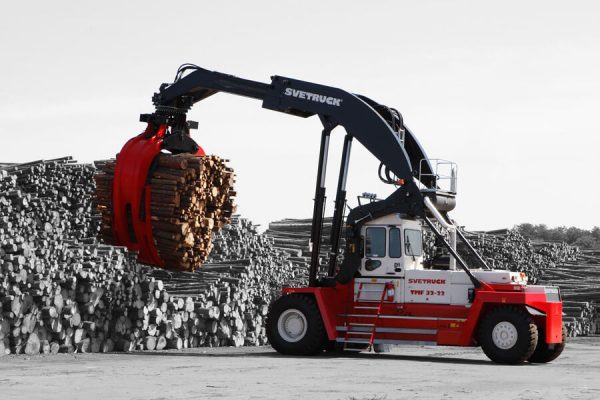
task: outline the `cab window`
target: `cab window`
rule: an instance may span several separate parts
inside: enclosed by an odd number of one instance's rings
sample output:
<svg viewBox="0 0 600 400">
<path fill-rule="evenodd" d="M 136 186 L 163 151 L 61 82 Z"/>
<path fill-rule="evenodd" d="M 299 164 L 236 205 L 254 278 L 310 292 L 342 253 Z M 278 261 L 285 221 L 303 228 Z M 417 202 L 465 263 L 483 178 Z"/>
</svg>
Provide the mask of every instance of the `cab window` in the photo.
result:
<svg viewBox="0 0 600 400">
<path fill-rule="evenodd" d="M 393 258 L 397 258 L 401 257 L 401 232 L 399 228 L 390 228 L 389 233 L 389 257 Z"/>
<path fill-rule="evenodd" d="M 386 228 L 380 227 L 375 227 L 366 229 L 365 252 L 365 257 L 385 257 L 386 251 Z"/>
<path fill-rule="evenodd" d="M 420 230 L 405 229 L 405 241 L 404 245 L 405 249 L 405 254 L 411 256 L 422 256 L 422 234 Z"/>
</svg>

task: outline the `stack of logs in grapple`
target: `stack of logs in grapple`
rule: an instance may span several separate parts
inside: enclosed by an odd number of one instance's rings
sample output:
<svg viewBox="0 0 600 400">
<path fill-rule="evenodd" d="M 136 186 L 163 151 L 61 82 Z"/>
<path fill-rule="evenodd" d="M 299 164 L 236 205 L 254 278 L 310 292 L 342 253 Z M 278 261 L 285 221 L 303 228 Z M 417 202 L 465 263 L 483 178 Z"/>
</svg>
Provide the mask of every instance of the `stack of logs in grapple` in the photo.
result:
<svg viewBox="0 0 600 400">
<path fill-rule="evenodd" d="M 166 268 L 187 271 L 192 271 L 199 267 L 208 257 L 212 249 L 212 233 L 227 224 L 236 208 L 233 199 L 236 193 L 233 189 L 235 179 L 233 170 L 225 165 L 225 160 L 215 156 L 206 156 L 159 154 L 149 180 L 151 188 L 150 209 L 154 240 L 160 257 L 165 263 Z M 115 160 L 95 162 L 100 171 L 95 175 L 97 208 L 102 215 L 101 238 L 107 243 L 114 243 L 112 228 L 113 213 L 112 200 L 112 189 L 115 166 Z"/>
</svg>

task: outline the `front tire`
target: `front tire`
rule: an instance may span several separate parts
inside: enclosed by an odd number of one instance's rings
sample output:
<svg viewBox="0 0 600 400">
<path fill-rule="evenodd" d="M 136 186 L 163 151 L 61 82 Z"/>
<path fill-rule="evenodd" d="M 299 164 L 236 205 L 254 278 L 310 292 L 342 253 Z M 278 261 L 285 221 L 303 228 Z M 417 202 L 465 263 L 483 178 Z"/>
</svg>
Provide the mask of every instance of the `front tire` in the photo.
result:
<svg viewBox="0 0 600 400">
<path fill-rule="evenodd" d="M 536 348 L 538 341 L 538 330 L 531 316 L 522 310 L 516 307 L 507 306 L 495 308 L 485 315 L 480 322 L 478 333 L 478 340 L 484 352 L 492 361 L 502 364 L 516 364 L 521 363 L 529 359 Z"/>
<path fill-rule="evenodd" d="M 313 355 L 322 351 L 325 344 L 325 331 L 319 310 L 313 298 L 309 296 L 298 294 L 290 294 L 281 297 L 273 303 L 267 317 L 266 326 L 267 337 L 272 347 L 280 353 L 288 355 Z"/>
<path fill-rule="evenodd" d="M 529 362 L 534 363 L 546 363 L 550 362 L 554 360 L 561 354 L 564 349 L 566 344 L 567 332 L 566 328 L 563 324 L 562 331 L 562 343 L 556 344 L 551 348 L 549 346 L 545 341 L 545 331 L 539 328 L 540 337 L 539 337 L 537 346 L 534 352 L 529 359 Z"/>
</svg>

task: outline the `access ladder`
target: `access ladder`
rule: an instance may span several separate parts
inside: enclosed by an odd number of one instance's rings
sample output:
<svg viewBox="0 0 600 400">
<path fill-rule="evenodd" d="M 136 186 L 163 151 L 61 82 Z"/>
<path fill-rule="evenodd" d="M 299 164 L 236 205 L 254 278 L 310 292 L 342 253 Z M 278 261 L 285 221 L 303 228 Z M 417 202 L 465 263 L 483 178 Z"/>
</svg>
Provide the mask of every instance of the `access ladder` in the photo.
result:
<svg viewBox="0 0 600 400">
<path fill-rule="evenodd" d="M 359 302 L 361 299 L 361 293 L 368 292 L 380 292 L 376 289 L 363 289 L 365 283 L 369 285 L 378 285 L 382 286 L 381 295 L 377 306 L 354 306 L 354 310 L 377 310 L 372 323 L 364 323 L 348 322 L 344 340 L 344 350 L 362 351 L 363 350 L 347 346 L 350 344 L 367 345 L 367 351 L 371 351 L 379 320 L 383 310 L 383 306 L 388 290 L 393 288 L 393 283 L 391 282 L 360 282 L 355 302 Z"/>
</svg>

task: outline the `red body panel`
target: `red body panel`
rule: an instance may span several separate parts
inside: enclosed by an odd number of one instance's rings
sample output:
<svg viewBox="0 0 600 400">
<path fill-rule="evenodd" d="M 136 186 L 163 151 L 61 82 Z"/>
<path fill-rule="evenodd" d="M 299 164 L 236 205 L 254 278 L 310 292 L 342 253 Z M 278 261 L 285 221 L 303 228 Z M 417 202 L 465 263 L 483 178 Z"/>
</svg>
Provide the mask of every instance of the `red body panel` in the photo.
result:
<svg viewBox="0 0 600 400">
<path fill-rule="evenodd" d="M 455 305 L 404 303 L 396 303 L 386 302 L 378 319 L 375 338 L 381 340 L 431 342 L 439 345 L 472 346 L 476 345 L 475 334 L 481 315 L 494 306 L 508 304 L 531 307 L 545 314 L 545 343 L 560 343 L 562 339 L 562 302 L 547 302 L 544 292 L 515 291 L 513 285 L 503 285 L 501 289 L 509 288 L 513 291 L 499 291 L 497 285 L 483 285 L 476 291 L 475 300 L 469 306 Z M 372 323 L 374 316 L 359 307 L 373 305 L 374 302 L 354 303 L 354 282 L 334 287 L 284 288 L 284 294 L 303 293 L 314 295 L 320 311 L 329 340 L 344 338 L 344 333 L 349 323 Z"/>
<path fill-rule="evenodd" d="M 112 200 L 113 204 L 113 233 L 115 244 L 125 246 L 130 250 L 139 252 L 138 259 L 142 262 L 158 266 L 164 267 L 164 262 L 160 257 L 155 246 L 152 230 L 150 209 L 151 187 L 147 183 L 148 173 L 152 162 L 161 150 L 163 138 L 166 132 L 167 126 L 162 124 L 154 135 L 150 137 L 145 132 L 131 139 L 126 143 L 117 156 L 113 184 Z M 204 151 L 200 148 L 197 154 L 204 155 Z"/>
</svg>

